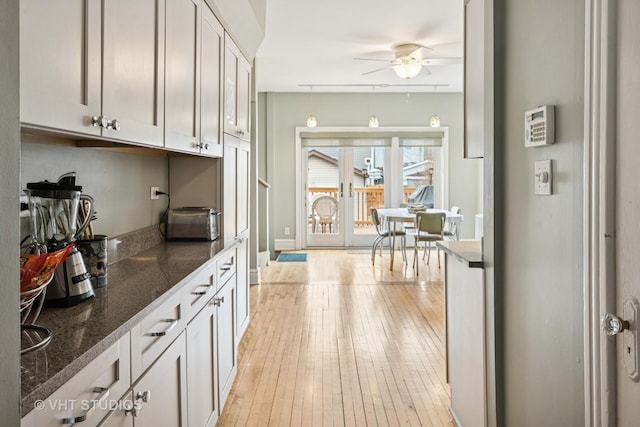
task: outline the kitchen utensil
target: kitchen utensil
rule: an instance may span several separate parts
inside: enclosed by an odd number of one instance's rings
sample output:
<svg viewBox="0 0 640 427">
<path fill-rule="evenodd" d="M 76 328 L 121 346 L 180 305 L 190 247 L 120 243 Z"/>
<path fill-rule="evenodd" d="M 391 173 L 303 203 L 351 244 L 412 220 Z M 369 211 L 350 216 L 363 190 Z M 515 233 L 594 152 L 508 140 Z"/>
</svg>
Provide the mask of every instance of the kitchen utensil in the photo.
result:
<svg viewBox="0 0 640 427">
<path fill-rule="evenodd" d="M 107 283 L 107 242 L 108 240 L 106 235 L 96 235 L 92 238 L 84 239 L 80 239 L 76 242 L 76 246 L 81 254 L 90 275 L 91 284 L 93 288 L 105 286 Z"/>
<path fill-rule="evenodd" d="M 60 177 L 57 182 L 44 181 L 35 183 L 29 183 L 24 191 L 28 196 L 31 221 L 32 242 L 49 251 L 63 248 L 69 243 L 76 240 L 89 224 L 93 214 L 94 200 L 89 196 L 82 193 L 82 187 L 75 185 L 75 173 L 71 172 Z M 78 226 L 77 221 L 79 204 L 81 200 L 89 203 L 89 212 L 84 221 Z"/>
<path fill-rule="evenodd" d="M 50 252 L 67 247 L 70 243 L 75 242 L 88 226 L 94 213 L 94 202 L 92 197 L 82 193 L 82 187 L 75 184 L 75 172 L 70 172 L 59 177 L 57 182 L 45 181 L 27 184 L 25 192 L 28 196 L 31 225 L 31 252 L 38 253 Z M 61 266 L 57 268 L 45 298 L 45 305 L 64 306 L 72 306 L 83 300 L 94 296 L 89 273 L 79 252 L 74 247 L 67 258 Z M 83 221 L 78 224 L 78 214 L 81 201 L 83 206 L 88 203 L 88 212 L 84 215 Z"/>
</svg>

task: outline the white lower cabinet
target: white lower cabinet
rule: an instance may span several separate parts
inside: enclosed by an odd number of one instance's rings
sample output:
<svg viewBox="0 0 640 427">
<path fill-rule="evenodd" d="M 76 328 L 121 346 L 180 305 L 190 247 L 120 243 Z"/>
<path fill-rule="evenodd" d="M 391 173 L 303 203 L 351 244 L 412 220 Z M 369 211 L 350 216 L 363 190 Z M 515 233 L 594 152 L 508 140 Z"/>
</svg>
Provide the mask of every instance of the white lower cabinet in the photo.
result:
<svg viewBox="0 0 640 427">
<path fill-rule="evenodd" d="M 217 329 L 218 325 L 216 308 L 211 300 L 195 317 L 189 324 L 186 331 L 187 343 L 188 416 L 189 426 L 215 426 L 220 411 L 218 405 L 217 350 L 218 345 L 217 336 Z"/>
<path fill-rule="evenodd" d="M 134 418 L 131 411 L 133 410 L 134 406 L 132 396 L 132 392 L 128 391 L 122 398 L 112 403 L 113 410 L 110 411 L 100 422 L 97 427 L 134 427 Z"/>
<path fill-rule="evenodd" d="M 245 233 L 238 238 L 238 244 L 236 249 L 237 257 L 236 288 L 236 347 L 244 334 L 249 323 L 250 318 L 249 281 L 249 255 L 248 248 L 249 246 L 248 233 Z"/>
<path fill-rule="evenodd" d="M 235 324 L 234 320 L 235 306 L 235 276 L 234 274 L 216 295 L 212 301 L 216 304 L 218 316 L 218 326 L 217 330 L 218 336 L 218 363 L 219 393 L 220 410 L 222 410 L 230 391 L 236 376 L 237 370 L 237 363 L 235 339 Z"/>
<path fill-rule="evenodd" d="M 134 403 L 136 409 L 134 427 L 144 427 L 171 426 L 176 427 L 189 425 L 187 421 L 187 386 L 186 363 L 186 340 L 184 330 L 178 337 L 138 380 L 132 388 Z"/>
<path fill-rule="evenodd" d="M 47 398 L 36 404 L 37 409 L 32 410 L 23 419 L 21 423 L 22 427 L 42 427 L 68 425 L 97 426 L 109 411 L 113 401 L 126 392 L 130 385 L 130 358 L 129 335 L 128 333 L 86 365 L 83 369 Z"/>
<path fill-rule="evenodd" d="M 93 360 L 77 374 L 44 401 L 44 409 L 32 411 L 21 420 L 22 427 L 73 425 L 108 427 L 187 426 L 198 427 L 210 427 L 215 425 L 221 413 L 237 374 L 237 346 L 242 334 L 238 329 L 239 325 L 244 331 L 248 322 L 248 286 L 246 279 L 246 240 L 239 239 L 237 244 L 219 254 L 181 284 L 180 289 L 147 315 L 124 336 Z M 238 292 L 237 286 L 247 286 Z"/>
</svg>

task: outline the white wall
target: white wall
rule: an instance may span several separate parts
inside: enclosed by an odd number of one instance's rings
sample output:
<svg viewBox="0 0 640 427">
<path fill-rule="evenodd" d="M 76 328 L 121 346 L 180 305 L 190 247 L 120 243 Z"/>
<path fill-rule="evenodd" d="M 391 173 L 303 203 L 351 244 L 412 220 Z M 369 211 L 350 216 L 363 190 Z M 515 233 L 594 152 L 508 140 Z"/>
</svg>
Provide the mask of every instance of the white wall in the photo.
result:
<svg viewBox="0 0 640 427">
<path fill-rule="evenodd" d="M 0 426 L 18 426 L 20 417 L 20 367 L 19 296 L 19 225 L 18 216 L 19 204 L 18 195 L 15 189 L 18 185 L 20 165 L 19 151 L 20 147 L 19 138 L 19 28 L 18 24 L 19 2 L 12 0 L 0 0 L 0 71 L 0 146 L 2 150 L 0 157 L 0 232 L 2 239 L 0 251 L 0 379 Z"/>
<path fill-rule="evenodd" d="M 482 160 L 463 158 L 462 124 L 462 94 L 458 93 L 378 93 L 374 95 L 365 93 L 315 93 L 260 93 L 260 106 L 266 112 L 261 118 L 266 122 L 260 124 L 264 140 L 260 141 L 260 153 L 265 153 L 259 160 L 259 174 L 272 184 L 270 239 L 294 238 L 284 235 L 284 227 L 290 227 L 293 233 L 296 227 L 294 199 L 295 191 L 295 127 L 304 126 L 307 117 L 311 112 L 318 118 L 318 126 L 366 126 L 370 115 L 375 112 L 380 122 L 380 126 L 427 126 L 432 115 L 439 114 L 441 125 L 449 127 L 450 148 L 449 152 L 450 162 L 449 166 L 450 176 L 449 200 L 451 205 L 460 205 L 466 217 L 461 230 L 461 238 L 474 238 L 474 216 L 482 195 L 478 193 L 478 168 Z"/>
<path fill-rule="evenodd" d="M 167 198 L 163 196 L 158 200 L 150 200 L 150 186 L 157 186 L 163 191 L 168 192 L 168 165 L 166 156 L 156 156 L 59 145 L 51 145 L 39 143 L 23 142 L 21 148 L 21 157 L 22 161 L 20 187 L 16 190 L 25 189 L 27 183 L 45 180 L 54 181 L 65 172 L 76 171 L 76 184 L 83 186 L 83 192 L 93 197 L 96 202 L 97 219 L 94 223 L 94 233 L 115 236 L 159 223 L 160 218 L 167 206 Z M 33 137 L 46 142 L 47 137 Z"/>
<path fill-rule="evenodd" d="M 584 426 L 583 342 L 582 313 L 583 308 L 582 277 L 583 130 L 584 2 L 577 0 L 524 2 L 520 0 L 496 0 L 496 19 L 496 150 L 490 154 L 496 163 L 485 162 L 485 173 L 494 173 L 497 177 L 495 190 L 496 254 L 495 286 L 499 307 L 498 320 L 500 351 L 498 367 L 503 387 L 501 396 L 505 426 Z M 548 147 L 525 148 L 523 142 L 523 116 L 525 111 L 543 104 L 554 104 L 556 108 L 556 144 Z M 534 196 L 534 160 L 553 159 L 553 196 Z"/>
</svg>

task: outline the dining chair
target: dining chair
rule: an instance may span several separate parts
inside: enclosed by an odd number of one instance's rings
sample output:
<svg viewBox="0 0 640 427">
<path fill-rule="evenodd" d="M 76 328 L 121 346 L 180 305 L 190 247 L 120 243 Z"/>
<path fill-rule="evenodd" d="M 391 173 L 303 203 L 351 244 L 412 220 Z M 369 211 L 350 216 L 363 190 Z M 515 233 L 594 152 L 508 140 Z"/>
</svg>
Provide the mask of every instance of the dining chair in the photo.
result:
<svg viewBox="0 0 640 427">
<path fill-rule="evenodd" d="M 446 220 L 444 228 L 443 233 L 446 238 L 450 240 L 457 240 L 458 232 L 457 227 L 457 223 L 453 222 L 447 222 Z M 461 208 L 457 206 L 451 206 L 450 213 L 457 214 L 461 213 Z"/>
<path fill-rule="evenodd" d="M 429 250 L 429 255 L 426 262 L 429 263 L 432 242 L 440 241 L 444 241 L 444 227 L 446 216 L 444 212 L 436 213 L 420 212 L 416 214 L 416 228 L 414 236 L 414 261 L 413 265 L 416 271 L 416 275 L 419 275 L 418 251 L 420 242 L 425 242 L 425 247 L 423 255 L 423 260 L 428 248 Z M 439 248 L 437 248 L 438 254 L 438 267 L 440 267 L 440 263 Z"/>
<path fill-rule="evenodd" d="M 371 207 L 370 209 L 372 221 L 376 229 L 377 235 L 372 245 L 372 263 L 375 264 L 375 253 L 378 246 L 382 244 L 383 240 L 387 238 L 391 239 L 393 236 L 401 238 L 401 243 L 403 260 L 407 263 L 406 256 L 406 232 L 403 230 L 390 230 L 381 223 L 379 215 L 375 207 Z M 390 251 L 395 249 L 389 240 Z"/>
<path fill-rule="evenodd" d="M 335 222 L 337 218 L 338 202 L 334 197 L 324 195 L 315 199 L 312 204 L 312 232 L 316 233 L 317 224 L 320 224 L 322 232 L 324 234 L 328 225 L 329 233 L 333 232 Z"/>
</svg>

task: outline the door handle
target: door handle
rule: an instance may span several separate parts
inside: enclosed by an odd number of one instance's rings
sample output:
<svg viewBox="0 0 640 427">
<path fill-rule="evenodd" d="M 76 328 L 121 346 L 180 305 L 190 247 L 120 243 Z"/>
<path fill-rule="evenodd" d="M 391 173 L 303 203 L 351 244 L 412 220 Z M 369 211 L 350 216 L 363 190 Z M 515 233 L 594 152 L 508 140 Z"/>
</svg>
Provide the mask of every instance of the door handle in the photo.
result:
<svg viewBox="0 0 640 427">
<path fill-rule="evenodd" d="M 637 335 L 638 327 L 638 313 L 640 305 L 635 298 L 629 298 L 625 300 L 623 307 L 623 318 L 611 313 L 604 313 L 601 317 L 601 329 L 609 336 L 622 335 L 622 357 L 625 369 L 630 378 L 635 381 L 640 380 L 640 365 L 638 355 L 638 339 Z"/>
<path fill-rule="evenodd" d="M 352 198 L 353 196 L 353 183 L 350 182 L 349 185 L 349 197 Z"/>
<path fill-rule="evenodd" d="M 340 186 L 340 198 L 343 198 L 343 184 L 341 181 Z"/>
</svg>

